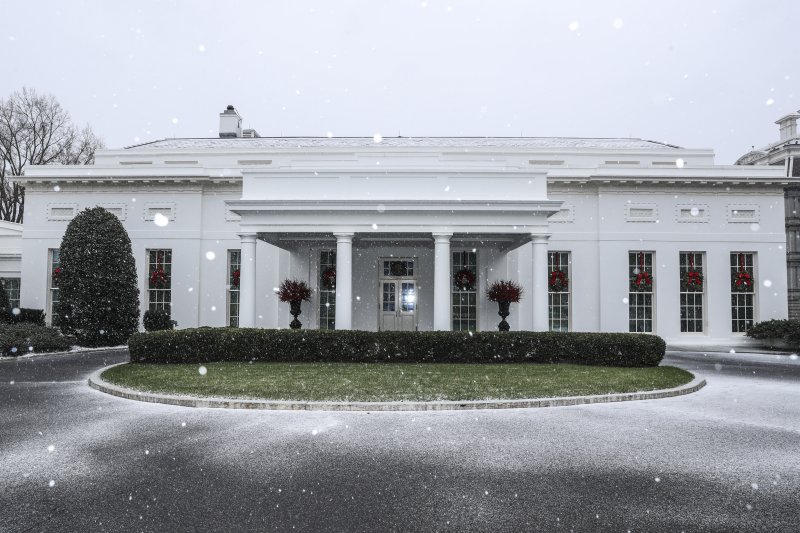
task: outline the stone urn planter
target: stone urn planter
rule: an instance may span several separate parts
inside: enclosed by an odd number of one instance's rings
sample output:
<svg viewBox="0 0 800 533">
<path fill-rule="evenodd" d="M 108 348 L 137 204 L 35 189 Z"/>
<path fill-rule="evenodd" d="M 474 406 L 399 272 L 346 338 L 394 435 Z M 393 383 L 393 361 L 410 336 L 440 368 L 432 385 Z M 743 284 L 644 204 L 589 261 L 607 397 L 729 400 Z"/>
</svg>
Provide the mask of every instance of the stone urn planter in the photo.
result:
<svg viewBox="0 0 800 533">
<path fill-rule="evenodd" d="M 497 302 L 499 307 L 498 314 L 502 319 L 498 326 L 498 330 L 502 332 L 510 331 L 510 327 L 506 320 L 510 313 L 510 304 L 520 302 L 523 291 L 522 287 L 513 281 L 503 280 L 499 280 L 492 283 L 487 290 L 487 297 L 490 301 Z"/>
<path fill-rule="evenodd" d="M 498 326 L 498 330 L 505 332 L 510 330 L 510 326 L 506 320 L 510 313 L 510 301 L 500 301 L 496 303 L 498 303 L 499 309 L 498 314 L 502 319 Z"/>
<path fill-rule="evenodd" d="M 290 305 L 290 313 L 293 317 L 293 321 L 289 324 L 291 329 L 301 329 L 302 323 L 298 320 L 298 316 L 301 312 L 301 300 L 289 301 Z"/>
<path fill-rule="evenodd" d="M 290 314 L 294 317 L 290 324 L 290 329 L 301 329 L 302 324 L 297 318 L 301 311 L 301 305 L 302 301 L 310 301 L 311 290 L 306 283 L 302 281 L 285 279 L 281 284 L 277 292 L 280 301 L 290 303 Z"/>
</svg>

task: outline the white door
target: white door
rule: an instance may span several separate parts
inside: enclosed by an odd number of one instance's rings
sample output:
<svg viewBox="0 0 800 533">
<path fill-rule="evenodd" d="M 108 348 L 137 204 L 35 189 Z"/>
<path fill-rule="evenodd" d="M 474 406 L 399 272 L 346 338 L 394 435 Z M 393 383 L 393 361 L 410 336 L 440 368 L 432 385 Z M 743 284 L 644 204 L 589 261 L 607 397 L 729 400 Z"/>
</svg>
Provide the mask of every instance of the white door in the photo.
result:
<svg viewBox="0 0 800 533">
<path fill-rule="evenodd" d="M 416 327 L 416 301 L 417 297 L 416 280 L 406 279 L 402 280 L 380 280 L 380 318 L 379 329 L 383 331 L 414 331 Z"/>
</svg>

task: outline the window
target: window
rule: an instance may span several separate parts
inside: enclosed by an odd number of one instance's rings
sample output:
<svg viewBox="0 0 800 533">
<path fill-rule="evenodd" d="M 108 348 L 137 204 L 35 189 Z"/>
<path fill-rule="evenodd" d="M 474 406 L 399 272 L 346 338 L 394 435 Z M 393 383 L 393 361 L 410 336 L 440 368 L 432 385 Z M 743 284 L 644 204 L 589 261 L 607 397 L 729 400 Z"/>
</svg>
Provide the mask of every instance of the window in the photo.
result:
<svg viewBox="0 0 800 533">
<path fill-rule="evenodd" d="M 147 251 L 148 257 L 148 277 L 147 281 L 148 287 L 148 306 L 149 310 L 154 310 L 161 309 L 166 311 L 171 314 L 171 249 L 152 249 Z"/>
<path fill-rule="evenodd" d="M 383 277 L 414 277 L 414 259 L 394 259 L 392 260 L 383 260 Z"/>
<path fill-rule="evenodd" d="M 240 280 L 241 250 L 228 250 L 227 287 L 227 322 L 229 327 L 239 327 L 240 294 Z"/>
<path fill-rule="evenodd" d="M 679 281 L 680 317 L 681 332 L 688 333 L 700 333 L 704 331 L 704 290 L 705 286 L 704 271 L 704 252 L 680 252 L 679 257 L 679 269 L 680 277 Z"/>
<path fill-rule="evenodd" d="M 730 256 L 731 278 L 731 308 L 732 332 L 745 332 L 755 322 L 755 311 L 754 307 L 756 280 L 754 271 L 755 253 L 749 252 L 732 252 Z"/>
<path fill-rule="evenodd" d="M 451 270 L 452 331 L 477 331 L 477 293 L 478 287 L 477 264 L 477 253 L 473 251 L 452 251 Z"/>
<path fill-rule="evenodd" d="M 319 328 L 324 329 L 331 330 L 335 329 L 336 280 L 336 252 L 332 250 L 325 250 L 320 252 L 319 287 Z"/>
<path fill-rule="evenodd" d="M 6 292 L 9 302 L 11 308 L 19 308 L 20 304 L 20 278 L 1 278 L 0 283 L 2 283 L 2 287 Z"/>
<path fill-rule="evenodd" d="M 643 251 L 631 251 L 629 255 L 629 332 L 653 332 L 653 326 L 654 318 L 653 314 L 654 282 L 653 275 L 654 253 Z"/>
<path fill-rule="evenodd" d="M 58 282 L 61 271 L 60 264 L 60 249 L 50 249 L 48 252 L 49 271 L 48 288 L 48 292 L 47 317 L 49 317 L 49 325 L 55 327 L 59 325 L 59 319 L 58 310 L 60 298 L 59 297 L 59 289 Z"/>
<path fill-rule="evenodd" d="M 570 312 L 569 307 L 571 279 L 570 274 L 570 252 L 549 252 L 548 257 L 548 288 L 549 310 L 549 331 L 569 331 L 569 320 Z"/>
</svg>

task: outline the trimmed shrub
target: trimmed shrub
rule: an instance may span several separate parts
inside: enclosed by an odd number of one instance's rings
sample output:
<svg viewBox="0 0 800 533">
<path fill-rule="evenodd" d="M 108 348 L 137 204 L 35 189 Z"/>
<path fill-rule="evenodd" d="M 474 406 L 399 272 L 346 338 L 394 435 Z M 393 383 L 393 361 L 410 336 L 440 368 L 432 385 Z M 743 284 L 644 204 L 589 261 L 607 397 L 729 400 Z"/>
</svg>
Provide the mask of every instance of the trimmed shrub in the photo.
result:
<svg viewBox="0 0 800 533">
<path fill-rule="evenodd" d="M 568 363 L 626 367 L 657 366 L 664 356 L 666 344 L 660 337 L 653 335 L 622 333 L 490 332 L 386 332 L 267 329 L 245 328 L 199 328 L 134 334 L 128 341 L 131 363 L 205 363 L 222 361 L 241 362 L 259 361 L 272 362 L 382 362 L 422 363 L 427 362 L 452 363 Z"/>
<path fill-rule="evenodd" d="M 747 330 L 746 335 L 756 339 L 781 339 L 793 346 L 800 346 L 800 321 L 796 320 L 769 320 L 764 322 L 756 323 Z"/>
<path fill-rule="evenodd" d="M 18 356 L 33 352 L 49 352 L 69 350 L 76 342 L 75 337 L 64 336 L 56 329 L 29 323 L 20 323 L 0 326 L 0 354 L 8 356 Z"/>
<path fill-rule="evenodd" d="M 171 315 L 166 311 L 161 309 L 149 310 L 144 313 L 143 320 L 143 325 L 146 331 L 153 331 L 172 330 L 177 324 L 177 322 L 171 319 Z"/>
<path fill-rule="evenodd" d="M 19 308 L 18 313 L 10 312 L 10 323 L 18 324 L 19 323 L 25 323 L 37 325 L 44 327 L 45 325 L 45 310 L 28 308 Z"/>
<path fill-rule="evenodd" d="M 60 266 L 59 283 L 60 295 L 59 314 L 61 331 L 66 334 L 74 334 L 81 346 L 104 346 L 124 344 L 130 335 L 138 330 L 139 314 L 139 296 L 135 266 L 129 237 L 117 217 L 103 208 L 97 207 L 82 211 L 68 225 L 60 247 Z"/>
</svg>

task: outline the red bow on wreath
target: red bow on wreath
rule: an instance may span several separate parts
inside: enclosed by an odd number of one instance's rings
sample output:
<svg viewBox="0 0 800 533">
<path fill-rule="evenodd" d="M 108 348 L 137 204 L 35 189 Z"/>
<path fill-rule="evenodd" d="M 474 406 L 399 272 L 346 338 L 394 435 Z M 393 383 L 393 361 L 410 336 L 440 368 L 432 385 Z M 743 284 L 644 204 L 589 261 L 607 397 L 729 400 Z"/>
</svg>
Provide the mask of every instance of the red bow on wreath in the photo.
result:
<svg viewBox="0 0 800 533">
<path fill-rule="evenodd" d="M 240 283 L 240 271 L 237 269 L 232 272 L 232 285 L 235 287 L 239 287 Z"/>
<path fill-rule="evenodd" d="M 321 277 L 324 288 L 331 289 L 335 288 L 336 284 L 336 268 L 329 268 L 323 272 Z"/>
<path fill-rule="evenodd" d="M 735 287 L 740 287 L 744 285 L 748 287 L 752 287 L 752 277 L 748 272 L 744 271 L 739 271 L 736 278 L 735 283 Z"/>
<path fill-rule="evenodd" d="M 645 291 L 651 288 L 653 283 L 653 278 L 651 274 L 645 270 L 644 252 L 639 252 L 639 266 L 638 271 L 635 275 L 631 276 L 631 285 L 633 290 L 640 291 Z"/>
<path fill-rule="evenodd" d="M 548 281 L 549 289 L 555 292 L 566 291 L 568 286 L 568 279 L 565 272 L 560 269 L 559 258 L 558 252 L 553 255 L 554 263 L 554 268 L 550 273 Z"/>
<path fill-rule="evenodd" d="M 455 283 L 457 287 L 463 290 L 473 290 L 476 279 L 474 274 L 470 270 L 466 269 L 461 269 L 455 273 Z"/>
<path fill-rule="evenodd" d="M 753 287 L 753 279 L 751 274 L 746 270 L 744 258 L 743 254 L 739 254 L 739 269 L 736 274 L 734 281 L 734 290 L 745 291 Z"/>
<path fill-rule="evenodd" d="M 162 285 L 167 283 L 167 276 L 165 272 L 162 268 L 158 268 L 152 272 L 150 280 L 151 285 Z"/>
<path fill-rule="evenodd" d="M 55 280 L 57 280 L 60 276 L 62 273 L 62 269 L 61 267 L 57 267 L 53 270 L 52 274 L 52 278 Z"/>
<path fill-rule="evenodd" d="M 698 271 L 692 270 L 686 273 L 686 282 L 687 286 L 693 286 L 691 285 L 702 286 L 702 276 Z"/>
<path fill-rule="evenodd" d="M 652 276 L 648 272 L 644 271 L 640 271 L 636 276 L 634 280 L 634 284 L 638 287 L 647 286 L 652 285 Z"/>
</svg>

